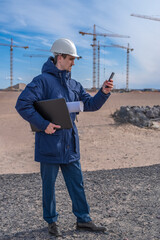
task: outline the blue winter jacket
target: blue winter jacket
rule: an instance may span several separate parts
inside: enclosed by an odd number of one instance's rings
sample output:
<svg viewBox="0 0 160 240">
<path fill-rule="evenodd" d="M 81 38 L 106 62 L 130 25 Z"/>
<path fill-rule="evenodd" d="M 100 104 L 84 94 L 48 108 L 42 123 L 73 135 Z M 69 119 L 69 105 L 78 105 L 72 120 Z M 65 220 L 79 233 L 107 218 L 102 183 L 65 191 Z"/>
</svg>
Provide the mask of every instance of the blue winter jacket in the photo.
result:
<svg viewBox="0 0 160 240">
<path fill-rule="evenodd" d="M 44 119 L 35 109 L 33 105 L 35 101 L 61 98 L 65 98 L 66 102 L 79 101 L 83 101 L 84 105 L 84 111 L 95 111 L 101 108 L 110 95 L 110 93 L 106 95 L 100 89 L 94 97 L 91 97 L 84 89 L 80 83 L 72 79 L 70 72 L 60 70 L 54 65 L 52 56 L 50 57 L 47 62 L 43 65 L 42 70 L 42 74 L 34 78 L 31 83 L 29 83 L 19 96 L 16 105 L 16 109 L 21 116 L 26 120 L 34 125 L 42 131 L 35 134 L 35 161 L 41 162 L 52 163 L 66 164 L 80 159 L 79 140 L 77 128 L 75 124 L 75 120 L 76 114 L 72 113 L 70 114 L 73 125 L 73 129 L 62 129 L 58 130 L 53 134 L 47 134 L 43 131 L 48 127 L 49 121 Z"/>
</svg>

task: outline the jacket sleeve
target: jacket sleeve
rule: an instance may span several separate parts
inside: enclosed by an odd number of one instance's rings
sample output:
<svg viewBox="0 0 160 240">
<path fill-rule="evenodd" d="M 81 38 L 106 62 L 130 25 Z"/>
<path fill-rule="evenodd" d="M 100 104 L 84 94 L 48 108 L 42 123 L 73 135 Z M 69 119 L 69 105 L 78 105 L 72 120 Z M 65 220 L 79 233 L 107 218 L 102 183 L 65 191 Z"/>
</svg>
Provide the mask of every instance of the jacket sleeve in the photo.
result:
<svg viewBox="0 0 160 240">
<path fill-rule="evenodd" d="M 102 88 L 98 91 L 96 95 L 92 97 L 89 93 L 86 92 L 82 86 L 81 85 L 80 94 L 80 98 L 82 102 L 83 100 L 84 106 L 84 111 L 95 111 L 99 110 L 109 97 L 112 94 L 110 93 L 106 94 L 102 92 Z"/>
<path fill-rule="evenodd" d="M 45 99 L 45 89 L 43 81 L 39 77 L 35 77 L 32 82 L 27 85 L 26 87 L 19 96 L 15 107 L 18 113 L 27 121 L 34 125 L 39 129 L 43 131 L 46 129 L 49 123 L 49 121 L 45 120 L 35 109 L 33 104 L 34 104 L 35 101 L 37 101 Z"/>
</svg>

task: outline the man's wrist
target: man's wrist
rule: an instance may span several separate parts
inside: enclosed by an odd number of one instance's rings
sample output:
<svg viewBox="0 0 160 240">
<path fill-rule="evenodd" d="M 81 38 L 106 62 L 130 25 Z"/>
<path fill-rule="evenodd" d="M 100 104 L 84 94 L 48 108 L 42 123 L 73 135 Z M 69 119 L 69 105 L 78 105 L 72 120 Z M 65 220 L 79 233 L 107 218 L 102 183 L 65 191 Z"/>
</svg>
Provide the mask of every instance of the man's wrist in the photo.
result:
<svg viewBox="0 0 160 240">
<path fill-rule="evenodd" d="M 102 94 L 107 95 L 105 96 L 112 94 L 110 92 L 106 93 L 104 92 L 102 86 L 101 89 L 100 89 L 102 93 Z"/>
</svg>

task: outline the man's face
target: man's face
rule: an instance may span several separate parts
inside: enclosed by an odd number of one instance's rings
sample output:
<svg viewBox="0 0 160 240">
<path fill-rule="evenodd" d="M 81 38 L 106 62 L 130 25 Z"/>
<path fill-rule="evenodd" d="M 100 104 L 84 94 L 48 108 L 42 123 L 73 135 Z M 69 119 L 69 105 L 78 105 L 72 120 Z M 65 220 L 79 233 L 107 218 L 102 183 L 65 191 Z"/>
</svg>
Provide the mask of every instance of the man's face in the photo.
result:
<svg viewBox="0 0 160 240">
<path fill-rule="evenodd" d="M 66 58 L 63 58 L 61 55 L 59 61 L 60 66 L 60 70 L 66 70 L 70 72 L 71 72 L 72 66 L 76 64 L 74 64 L 75 57 L 68 55 L 67 54 Z"/>
</svg>

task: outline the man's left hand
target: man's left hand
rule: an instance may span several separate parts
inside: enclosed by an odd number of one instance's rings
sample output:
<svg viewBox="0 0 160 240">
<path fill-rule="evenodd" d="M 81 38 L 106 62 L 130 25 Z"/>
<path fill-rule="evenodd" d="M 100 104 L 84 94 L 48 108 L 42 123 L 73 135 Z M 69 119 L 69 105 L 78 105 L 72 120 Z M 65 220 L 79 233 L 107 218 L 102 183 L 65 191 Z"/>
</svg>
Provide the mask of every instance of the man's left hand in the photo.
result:
<svg viewBox="0 0 160 240">
<path fill-rule="evenodd" d="M 109 81 L 107 80 L 103 83 L 102 88 L 102 92 L 106 94 L 108 94 L 113 88 L 113 80 L 112 79 Z"/>
</svg>

